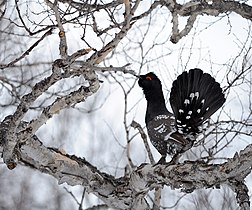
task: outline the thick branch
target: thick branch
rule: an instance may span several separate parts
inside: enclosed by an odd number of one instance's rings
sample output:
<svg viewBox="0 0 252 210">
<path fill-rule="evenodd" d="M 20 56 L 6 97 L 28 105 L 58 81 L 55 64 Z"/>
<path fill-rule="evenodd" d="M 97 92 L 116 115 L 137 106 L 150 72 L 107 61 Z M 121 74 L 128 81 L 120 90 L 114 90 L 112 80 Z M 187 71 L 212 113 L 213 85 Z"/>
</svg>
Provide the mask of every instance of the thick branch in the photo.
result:
<svg viewBox="0 0 252 210">
<path fill-rule="evenodd" d="M 209 1 L 190 1 L 182 5 L 172 0 L 162 0 L 164 1 L 160 1 L 162 5 L 166 6 L 172 13 L 175 9 L 180 16 L 189 16 L 197 14 L 203 15 L 205 14 L 213 16 L 216 16 L 222 13 L 231 12 L 233 12 L 240 15 L 244 18 L 250 20 L 252 20 L 252 8 L 250 5 L 236 1 L 221 1 L 217 0 Z"/>
<path fill-rule="evenodd" d="M 244 187 L 239 187 L 242 185 L 234 185 L 234 183 L 243 183 L 244 179 L 251 171 L 252 161 L 252 145 L 250 145 L 223 164 L 214 164 L 210 165 L 200 162 L 187 162 L 174 165 L 159 165 L 143 164 L 133 171 L 129 178 L 124 177 L 116 178 L 100 171 L 84 159 L 64 154 L 56 149 L 45 147 L 35 135 L 31 139 L 21 144 L 17 149 L 19 152 L 19 157 L 20 163 L 38 170 L 53 176 L 61 183 L 65 182 L 71 185 L 81 185 L 104 201 L 109 206 L 118 209 L 150 209 L 143 197 L 152 189 L 166 185 L 183 191 L 189 193 L 197 189 L 218 187 L 223 184 L 230 186 L 237 194 L 238 203 L 249 206 L 249 202 L 245 202 L 248 197 L 247 192 Z"/>
<path fill-rule="evenodd" d="M 230 182 L 230 186 L 232 190 L 236 193 L 236 196 L 237 202 L 241 208 L 241 210 L 250 210 L 250 204 L 248 192 L 249 191 L 247 186 L 245 185 L 244 181 L 240 181 L 232 180 Z"/>
<path fill-rule="evenodd" d="M 18 141 L 17 135 L 16 135 L 18 131 L 18 127 L 25 114 L 28 110 L 31 104 L 51 86 L 61 79 L 60 70 L 59 70 L 62 64 L 62 63 L 57 60 L 54 63 L 53 67 L 53 71 L 52 75 L 48 77 L 36 84 L 33 88 L 31 92 L 23 96 L 20 103 L 17 108 L 14 114 L 5 118 L 1 125 L 0 133 L 1 132 L 2 133 L 1 137 L 2 137 L 1 141 L 5 143 L 2 144 L 4 145 L 3 150 L 3 158 L 5 163 L 7 164 L 8 168 L 12 168 L 16 166 L 15 162 L 14 149 Z"/>
<path fill-rule="evenodd" d="M 66 60 L 59 59 L 54 62 L 51 75 L 38 83 L 34 86 L 31 92 L 22 97 L 21 101 L 14 114 L 9 116 L 2 122 L 0 127 L 1 137 L 0 141 L 3 146 L 3 158 L 9 169 L 13 169 L 16 165 L 16 155 L 14 154 L 14 150 L 17 144 L 31 138 L 40 127 L 55 114 L 57 114 L 60 110 L 71 107 L 80 102 L 84 101 L 88 97 L 96 93 L 100 86 L 99 81 L 95 72 L 96 71 L 120 71 L 124 73 L 129 73 L 136 76 L 135 72 L 131 70 L 127 70 L 126 68 L 129 64 L 122 67 L 99 67 L 88 64 L 90 63 L 79 61 L 75 61 L 75 59 L 91 51 L 86 49 L 77 51 Z M 53 103 L 45 108 L 37 119 L 35 119 L 28 123 L 22 124 L 22 119 L 29 109 L 32 103 L 37 100 L 39 96 L 45 92 L 50 87 L 60 80 L 68 77 L 72 77 L 75 76 L 83 76 L 88 82 L 90 86 L 82 86 L 77 90 L 72 92 L 65 96 L 58 97 Z"/>
<path fill-rule="evenodd" d="M 221 1 L 217 0 L 209 1 L 203 1 L 201 0 L 197 1 L 193 0 L 188 2 L 184 4 L 179 4 L 173 0 L 164 0 L 160 1 L 162 5 L 166 6 L 173 15 L 172 24 L 173 22 L 173 27 L 171 39 L 172 43 L 177 43 L 180 39 L 188 34 L 192 29 L 197 16 L 202 15 L 218 16 L 220 14 L 233 12 L 239 15 L 248 20 L 252 20 L 252 7 L 249 5 L 235 1 Z M 179 33 L 178 26 L 178 16 L 189 16 L 185 28 Z"/>
<path fill-rule="evenodd" d="M 19 154 L 20 152 L 20 162 L 30 167 L 38 170 L 44 173 L 50 174 L 56 178 L 60 184 L 65 182 L 72 186 L 77 185 L 81 185 L 85 187 L 88 192 L 91 192 L 104 201 L 108 206 L 113 207 L 117 209 L 129 209 L 133 206 L 139 206 L 132 209 L 142 209 L 136 200 L 142 200 L 142 196 L 137 195 L 133 188 L 129 188 L 125 193 L 123 186 L 127 182 L 126 178 L 115 179 L 114 177 L 100 171 L 84 159 L 79 158 L 75 156 L 72 156 L 65 154 L 58 150 L 53 148 L 48 148 L 43 145 L 36 136 L 33 136 L 31 140 L 27 141 L 22 145 L 20 145 Z M 146 202 L 146 205 L 143 205 L 145 209 L 149 209 Z M 138 197 L 140 199 L 134 199 Z"/>
</svg>

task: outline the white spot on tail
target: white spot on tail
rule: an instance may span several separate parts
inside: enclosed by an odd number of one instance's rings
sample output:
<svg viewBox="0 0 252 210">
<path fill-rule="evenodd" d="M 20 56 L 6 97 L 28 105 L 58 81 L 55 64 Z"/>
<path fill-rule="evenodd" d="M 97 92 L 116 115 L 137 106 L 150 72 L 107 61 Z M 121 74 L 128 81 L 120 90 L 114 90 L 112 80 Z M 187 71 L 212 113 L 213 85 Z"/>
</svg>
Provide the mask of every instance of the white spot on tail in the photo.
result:
<svg viewBox="0 0 252 210">
<path fill-rule="evenodd" d="M 186 115 L 186 119 L 190 119 L 192 117 L 188 115 L 187 117 Z"/>
<path fill-rule="evenodd" d="M 207 112 L 209 109 L 209 107 L 207 107 L 206 110 Z"/>
<path fill-rule="evenodd" d="M 199 92 L 194 92 L 196 93 L 190 93 L 189 97 L 190 97 L 192 101 L 195 96 L 197 101 L 199 97 Z"/>
<path fill-rule="evenodd" d="M 195 96 L 198 101 L 199 96 L 199 92 L 195 92 Z"/>
<path fill-rule="evenodd" d="M 179 108 L 179 113 L 184 113 L 184 110 L 180 109 Z"/>
<path fill-rule="evenodd" d="M 192 113 L 192 111 L 188 111 L 188 115 L 191 115 Z"/>
<path fill-rule="evenodd" d="M 200 113 L 202 111 L 199 109 L 197 109 L 197 113 Z"/>
<path fill-rule="evenodd" d="M 187 99 L 185 99 L 184 104 L 190 104 L 190 101 Z"/>
<path fill-rule="evenodd" d="M 201 102 L 203 105 L 205 103 L 205 99 L 204 98 Z"/>
</svg>

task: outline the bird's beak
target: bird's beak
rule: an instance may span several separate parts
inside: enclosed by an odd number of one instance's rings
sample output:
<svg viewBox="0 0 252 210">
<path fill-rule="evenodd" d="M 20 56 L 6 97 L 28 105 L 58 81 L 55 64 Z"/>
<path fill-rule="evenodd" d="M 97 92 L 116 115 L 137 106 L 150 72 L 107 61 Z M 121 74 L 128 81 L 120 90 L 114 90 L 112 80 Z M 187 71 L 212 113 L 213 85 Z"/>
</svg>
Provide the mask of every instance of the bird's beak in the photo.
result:
<svg viewBox="0 0 252 210">
<path fill-rule="evenodd" d="M 139 79 L 141 79 L 141 75 L 133 75 L 135 76 Z"/>
</svg>

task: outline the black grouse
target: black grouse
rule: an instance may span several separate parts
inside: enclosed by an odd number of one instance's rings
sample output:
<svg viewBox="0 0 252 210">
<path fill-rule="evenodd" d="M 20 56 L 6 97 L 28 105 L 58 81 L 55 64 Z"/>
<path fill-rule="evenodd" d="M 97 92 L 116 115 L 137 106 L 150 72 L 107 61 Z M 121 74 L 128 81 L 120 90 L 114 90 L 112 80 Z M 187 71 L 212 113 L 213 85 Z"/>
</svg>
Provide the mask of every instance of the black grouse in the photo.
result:
<svg viewBox="0 0 252 210">
<path fill-rule="evenodd" d="M 167 154 L 171 155 L 174 157 L 186 151 L 191 148 L 197 136 L 202 130 L 203 123 L 223 105 L 225 101 L 225 98 L 219 83 L 208 73 L 203 73 L 203 71 L 199 69 L 192 69 L 188 72 L 184 72 L 173 82 L 170 94 L 170 103 L 174 114 L 168 111 L 165 104 L 165 100 L 163 94 L 161 82 L 155 74 L 151 72 L 145 75 L 140 75 L 138 83 L 143 90 L 147 101 L 147 107 L 145 121 L 149 137 L 151 142 L 161 155 L 160 163 L 166 162 L 165 161 Z"/>
</svg>

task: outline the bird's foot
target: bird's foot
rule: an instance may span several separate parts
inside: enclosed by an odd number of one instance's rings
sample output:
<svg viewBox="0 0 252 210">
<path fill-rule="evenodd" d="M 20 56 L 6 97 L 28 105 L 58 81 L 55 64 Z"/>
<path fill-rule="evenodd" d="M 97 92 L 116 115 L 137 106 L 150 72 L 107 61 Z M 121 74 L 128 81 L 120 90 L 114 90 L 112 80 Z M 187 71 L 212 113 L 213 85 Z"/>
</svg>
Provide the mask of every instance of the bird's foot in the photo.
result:
<svg viewBox="0 0 252 210">
<path fill-rule="evenodd" d="M 166 164 L 166 157 L 164 156 L 162 156 L 158 162 L 153 165 L 154 166 L 158 165 L 159 164 L 163 165 Z"/>
<path fill-rule="evenodd" d="M 176 153 L 172 158 L 170 162 L 166 162 L 166 157 L 164 156 L 161 157 L 159 161 L 155 164 L 153 165 L 155 166 L 159 164 L 164 165 L 174 165 L 178 163 L 179 159 L 181 156 L 181 154 L 180 153 Z"/>
<path fill-rule="evenodd" d="M 181 156 L 181 154 L 180 153 L 176 153 L 172 158 L 170 162 L 166 163 L 169 165 L 174 165 L 178 163 L 179 159 Z"/>
</svg>

